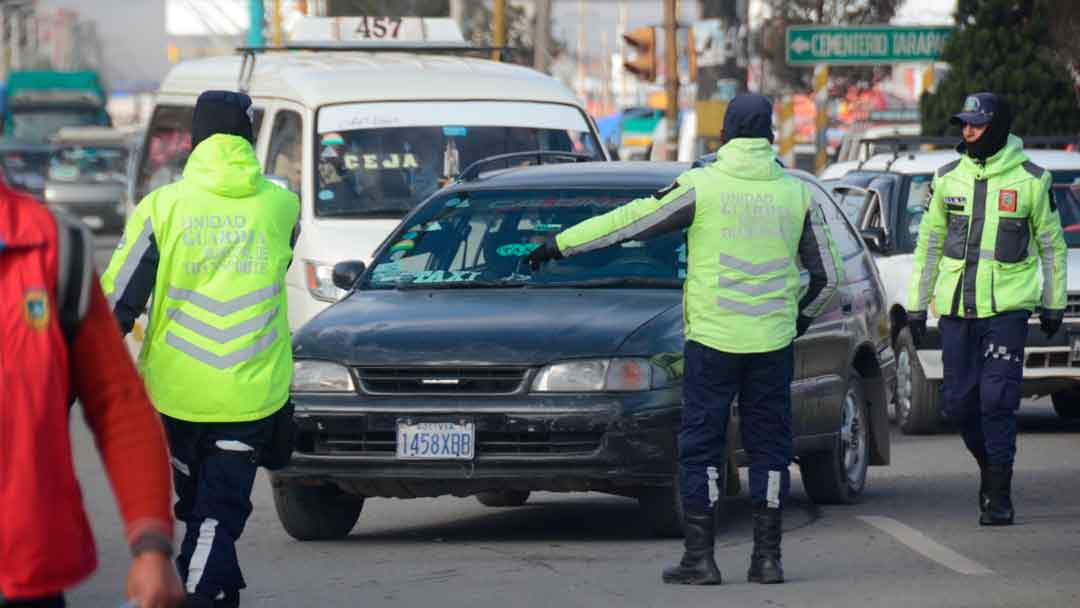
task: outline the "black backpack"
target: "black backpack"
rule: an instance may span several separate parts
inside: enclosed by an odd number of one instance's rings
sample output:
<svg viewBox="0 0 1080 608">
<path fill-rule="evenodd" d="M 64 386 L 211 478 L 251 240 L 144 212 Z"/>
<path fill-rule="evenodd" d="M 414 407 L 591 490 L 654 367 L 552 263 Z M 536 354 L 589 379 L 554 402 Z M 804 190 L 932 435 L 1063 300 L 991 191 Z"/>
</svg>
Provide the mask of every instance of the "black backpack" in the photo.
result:
<svg viewBox="0 0 1080 608">
<path fill-rule="evenodd" d="M 91 282 L 93 278 L 93 255 L 94 241 L 91 231 L 83 222 L 65 213 L 53 211 L 58 233 L 57 238 L 58 261 L 57 300 L 58 320 L 68 345 L 73 343 L 79 326 L 86 315 L 89 305 Z"/>
</svg>

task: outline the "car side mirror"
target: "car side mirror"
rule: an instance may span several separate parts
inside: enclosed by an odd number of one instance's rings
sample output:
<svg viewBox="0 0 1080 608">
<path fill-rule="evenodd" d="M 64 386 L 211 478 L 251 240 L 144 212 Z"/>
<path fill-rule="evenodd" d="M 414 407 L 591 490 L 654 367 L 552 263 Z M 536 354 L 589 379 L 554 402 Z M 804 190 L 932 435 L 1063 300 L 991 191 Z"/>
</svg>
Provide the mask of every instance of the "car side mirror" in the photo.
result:
<svg viewBox="0 0 1080 608">
<path fill-rule="evenodd" d="M 880 227 L 862 228 L 861 235 L 863 240 L 870 249 L 875 252 L 885 252 L 887 236 L 884 229 Z"/>
<path fill-rule="evenodd" d="M 351 260 L 337 263 L 333 266 L 332 275 L 332 280 L 335 286 L 343 290 L 347 291 L 352 289 L 359 278 L 363 273 L 366 267 L 362 261 Z"/>
</svg>

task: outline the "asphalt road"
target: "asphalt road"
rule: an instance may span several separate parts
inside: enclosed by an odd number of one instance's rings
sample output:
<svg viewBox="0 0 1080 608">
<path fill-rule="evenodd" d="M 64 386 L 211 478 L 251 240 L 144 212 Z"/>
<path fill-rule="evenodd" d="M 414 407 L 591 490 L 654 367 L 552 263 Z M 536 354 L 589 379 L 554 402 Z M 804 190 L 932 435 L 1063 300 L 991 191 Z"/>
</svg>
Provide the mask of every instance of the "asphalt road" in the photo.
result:
<svg viewBox="0 0 1080 608">
<path fill-rule="evenodd" d="M 785 514 L 784 560 L 788 584 L 767 587 L 744 582 L 751 541 L 748 501 L 745 494 L 727 501 L 727 516 L 717 535 L 717 559 L 727 581 L 719 588 L 670 587 L 660 582 L 660 569 L 679 558 L 681 541 L 651 538 L 633 500 L 596 494 L 535 494 L 523 508 L 488 508 L 471 499 L 370 500 L 351 536 L 343 541 L 303 543 L 290 539 L 277 522 L 266 477 L 260 472 L 253 499 L 255 511 L 238 546 L 249 587 L 244 600 L 245 606 L 419 606 L 428 607 L 529 606 L 1026 606 L 1080 606 L 1080 424 L 1060 423 L 1044 400 L 1023 405 L 1014 490 L 1018 525 L 1008 528 L 980 528 L 977 523 L 975 466 L 957 436 L 893 437 L 893 465 L 871 470 L 863 501 L 851 507 L 810 505 L 794 471 L 793 494 Z M 119 520 L 108 485 L 80 415 L 73 418 L 73 438 L 77 467 L 98 542 L 101 566 L 94 577 L 70 593 L 71 606 L 120 606 L 128 560 Z"/>
</svg>

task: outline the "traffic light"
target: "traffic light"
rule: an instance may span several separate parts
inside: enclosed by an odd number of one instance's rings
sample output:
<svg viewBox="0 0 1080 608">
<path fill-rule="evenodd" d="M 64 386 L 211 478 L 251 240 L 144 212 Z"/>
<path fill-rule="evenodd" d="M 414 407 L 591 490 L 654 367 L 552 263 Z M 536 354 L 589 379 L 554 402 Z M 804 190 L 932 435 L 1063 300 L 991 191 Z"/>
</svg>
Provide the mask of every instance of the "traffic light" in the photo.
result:
<svg viewBox="0 0 1080 608">
<path fill-rule="evenodd" d="M 647 82 L 653 82 L 657 76 L 657 65 L 656 32 L 653 26 L 644 26 L 622 34 L 624 41 L 635 50 L 635 56 L 631 59 L 624 59 L 623 65 L 624 69 L 634 74 L 640 79 Z"/>
</svg>

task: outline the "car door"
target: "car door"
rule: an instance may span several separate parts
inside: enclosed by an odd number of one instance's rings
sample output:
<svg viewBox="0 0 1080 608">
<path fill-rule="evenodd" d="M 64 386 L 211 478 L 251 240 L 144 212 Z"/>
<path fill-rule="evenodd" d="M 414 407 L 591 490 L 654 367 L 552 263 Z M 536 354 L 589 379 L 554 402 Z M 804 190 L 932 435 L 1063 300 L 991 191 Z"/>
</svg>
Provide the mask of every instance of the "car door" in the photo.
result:
<svg viewBox="0 0 1080 608">
<path fill-rule="evenodd" d="M 857 323 L 865 323 L 865 318 L 854 313 L 876 304 L 872 281 L 873 273 L 872 260 L 865 252 L 861 239 L 835 203 L 818 184 L 811 182 L 810 189 L 815 202 L 821 207 L 844 265 L 845 277 L 824 313 L 818 318 L 804 337 L 796 342 L 796 378 L 800 388 L 801 398 L 792 404 L 797 408 L 793 414 L 798 434 L 808 436 L 835 433 L 850 367 L 855 334 L 860 333 Z"/>
</svg>

